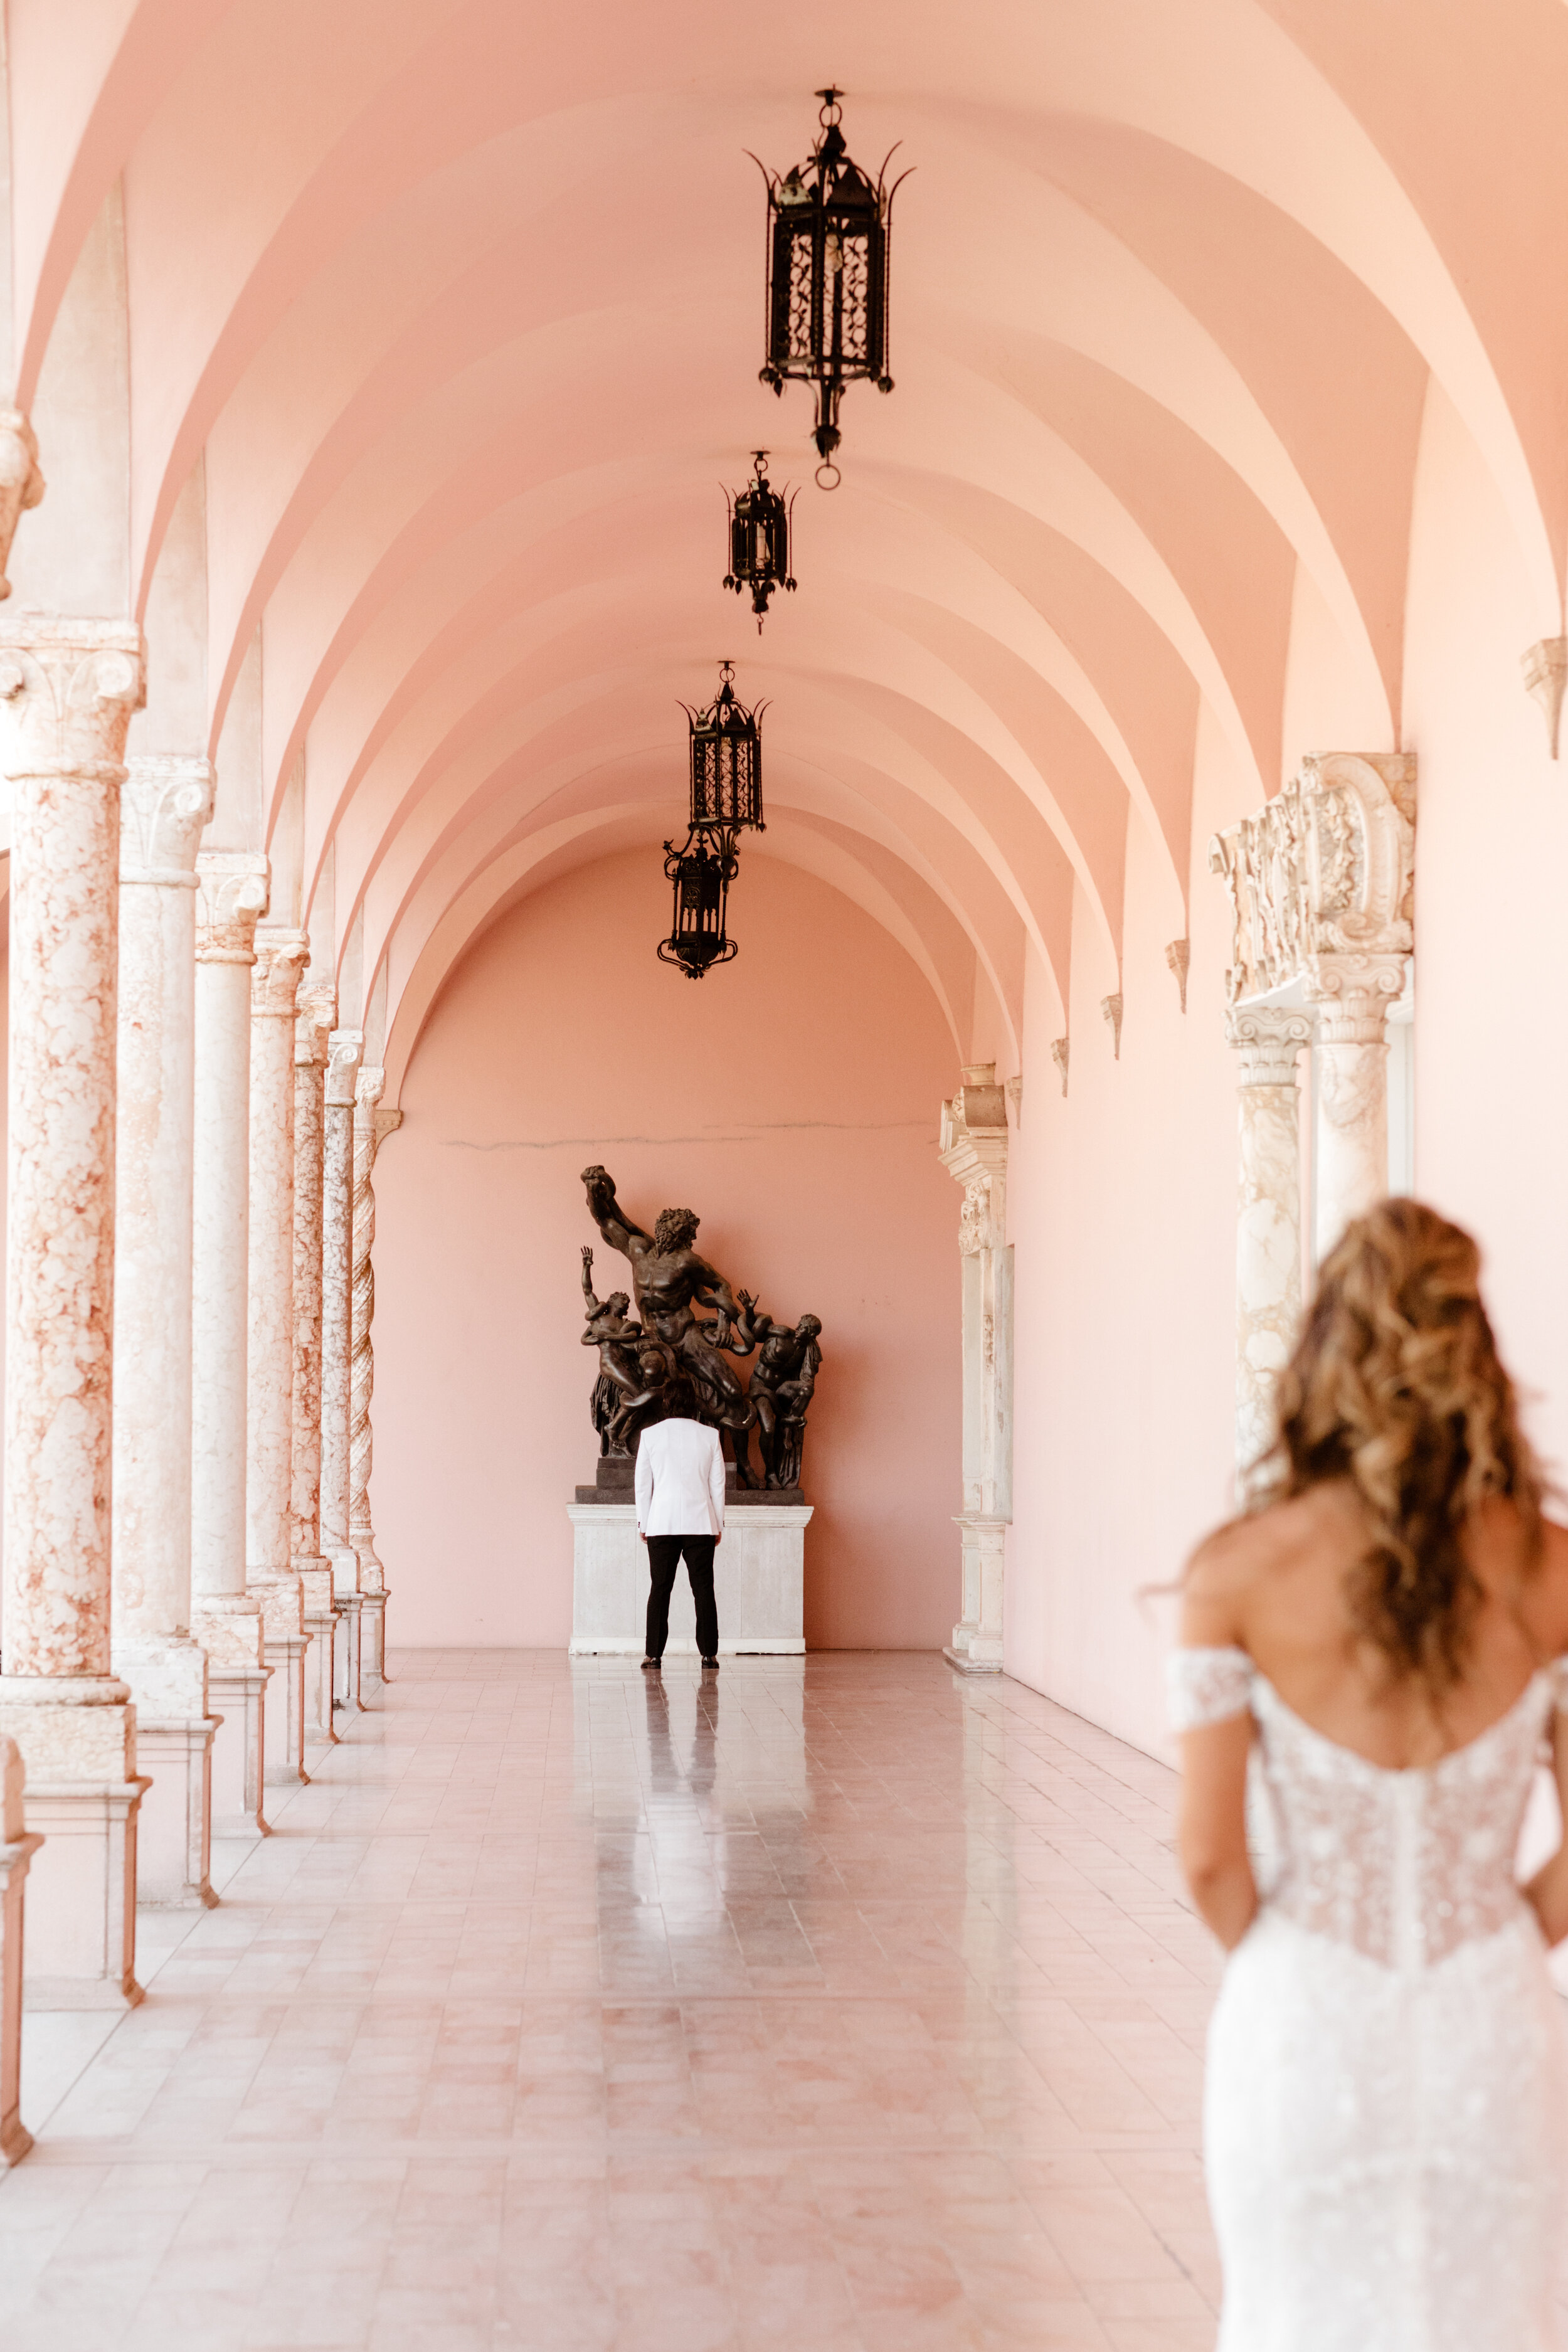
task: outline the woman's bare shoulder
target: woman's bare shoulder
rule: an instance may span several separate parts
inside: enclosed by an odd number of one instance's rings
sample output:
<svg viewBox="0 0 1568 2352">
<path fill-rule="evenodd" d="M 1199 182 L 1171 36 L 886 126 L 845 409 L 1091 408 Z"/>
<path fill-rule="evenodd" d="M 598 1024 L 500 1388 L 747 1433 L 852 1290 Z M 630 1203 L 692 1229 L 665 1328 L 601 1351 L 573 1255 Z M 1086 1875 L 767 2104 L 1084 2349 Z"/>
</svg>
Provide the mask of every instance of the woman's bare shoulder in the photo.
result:
<svg viewBox="0 0 1568 2352">
<path fill-rule="evenodd" d="M 1248 1601 L 1259 1582 L 1299 1557 L 1312 1538 L 1314 1516 L 1309 1496 L 1284 1501 L 1240 1517 L 1214 1531 L 1194 1549 L 1183 1578 L 1182 1641 L 1191 1646 L 1242 1646 Z"/>
<path fill-rule="evenodd" d="M 1542 1541 L 1535 1573 L 1529 1580 L 1526 1608 L 1531 1628 L 1541 1649 L 1552 1657 L 1568 1653 L 1568 1526 L 1549 1517 L 1542 1522 Z"/>
</svg>

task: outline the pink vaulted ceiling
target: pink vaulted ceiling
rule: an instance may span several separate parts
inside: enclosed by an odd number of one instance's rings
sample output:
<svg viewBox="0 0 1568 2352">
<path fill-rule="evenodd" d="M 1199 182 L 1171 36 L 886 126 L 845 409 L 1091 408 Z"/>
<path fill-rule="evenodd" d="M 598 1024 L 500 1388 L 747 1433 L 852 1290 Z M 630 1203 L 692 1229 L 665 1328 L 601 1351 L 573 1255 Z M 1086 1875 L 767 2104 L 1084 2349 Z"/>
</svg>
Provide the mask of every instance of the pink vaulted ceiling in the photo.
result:
<svg viewBox="0 0 1568 2352">
<path fill-rule="evenodd" d="M 672 829 L 683 797 L 680 698 L 706 698 L 716 655 L 736 655 L 743 695 L 767 698 L 768 847 L 849 890 L 907 945 L 962 1036 L 978 967 L 1017 1028 L 1028 942 L 1066 990 L 1072 923 L 1089 923 L 1109 968 L 1120 960 L 1128 826 L 1146 828 L 1177 920 L 1189 870 L 1193 749 L 1205 702 L 1259 794 L 1278 786 L 1292 601 L 1303 572 L 1335 625 L 1347 676 L 1396 740 L 1411 484 L 1427 380 L 1439 378 L 1498 480 L 1547 632 L 1556 629 L 1568 512 L 1568 307 L 1551 289 L 1568 200 L 1568 16 L 1560 0 L 918 0 L 759 13 L 726 0 L 587 0 L 552 11 L 477 0 L 9 0 L 18 397 L 26 405 L 82 236 L 122 176 L 130 314 L 132 559 L 144 606 L 181 487 L 205 462 L 213 742 L 259 626 L 266 783 L 274 814 L 303 761 L 308 892 L 331 851 L 339 934 L 363 912 L 367 970 L 385 964 L 401 1050 L 476 929 L 562 866 Z M 805 394 L 759 386 L 763 210 L 752 150 L 780 169 L 805 155 L 826 78 L 847 87 L 846 132 L 862 162 L 903 141 L 893 280 L 893 396 L 848 394 L 841 490 L 811 488 Z M 798 481 L 796 575 L 762 637 L 724 593 L 721 499 L 760 444 Z"/>
</svg>

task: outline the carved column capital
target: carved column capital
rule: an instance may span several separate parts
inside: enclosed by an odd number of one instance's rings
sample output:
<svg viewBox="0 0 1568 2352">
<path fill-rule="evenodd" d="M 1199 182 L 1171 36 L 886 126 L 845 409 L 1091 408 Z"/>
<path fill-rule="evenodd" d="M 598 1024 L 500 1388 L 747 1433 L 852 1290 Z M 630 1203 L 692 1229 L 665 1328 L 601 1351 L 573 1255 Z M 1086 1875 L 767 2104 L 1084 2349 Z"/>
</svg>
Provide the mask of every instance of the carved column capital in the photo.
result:
<svg viewBox="0 0 1568 2352">
<path fill-rule="evenodd" d="M 1296 1086 L 1296 1054 L 1312 1040 L 1315 1025 L 1310 1014 L 1283 1007 L 1249 1006 L 1229 1008 L 1226 1014 L 1226 1039 L 1241 1058 L 1237 1083 L 1243 1087 Z"/>
<path fill-rule="evenodd" d="M 325 1070 L 329 1055 L 329 1036 L 336 1019 L 336 992 L 329 984 L 302 984 L 296 999 L 295 1066 L 314 1066 Z"/>
<path fill-rule="evenodd" d="M 256 930 L 254 943 L 255 961 L 251 976 L 251 1010 L 253 1015 L 294 1019 L 298 989 L 310 954 L 310 941 L 304 931 L 283 926 L 262 925 Z"/>
<path fill-rule="evenodd" d="M 268 908 L 269 894 L 269 866 L 264 852 L 211 850 L 199 852 L 196 860 L 197 889 L 195 953 L 197 963 L 253 963 L 256 927 Z"/>
<path fill-rule="evenodd" d="M 5 769 L 12 777 L 65 774 L 93 777 L 114 785 L 121 782 L 129 719 L 145 699 L 144 646 L 140 627 L 124 620 L 79 619 L 22 610 L 0 624 L 0 698 L 9 708 L 10 730 Z"/>
<path fill-rule="evenodd" d="M 201 835 L 212 814 L 215 775 L 211 763 L 203 758 L 182 755 L 137 755 L 129 760 L 122 791 L 120 877 L 121 883 L 196 889 L 195 863 Z"/>
<path fill-rule="evenodd" d="M 369 1128 L 374 1122 L 374 1115 L 384 1091 L 385 1075 L 384 1066 L 362 1065 L 357 1071 L 354 1086 L 354 1100 L 356 1111 L 356 1124 Z"/>
<path fill-rule="evenodd" d="M 27 416 L 14 409 L 0 409 L 0 601 L 9 596 L 12 583 L 3 575 L 21 513 L 37 507 L 45 494 L 46 483 L 39 466 L 37 442 Z"/>
<path fill-rule="evenodd" d="M 1385 1037 L 1387 1011 L 1403 992 L 1409 959 L 1406 954 L 1349 953 L 1315 957 L 1308 967 L 1308 995 L 1318 1009 L 1319 1035 L 1324 1044 L 1382 1044 Z"/>
<path fill-rule="evenodd" d="M 363 1031 L 356 1029 L 336 1029 L 330 1034 L 325 1084 L 325 1101 L 330 1107 L 353 1109 L 355 1100 L 357 1078 L 363 1062 L 364 1043 Z"/>
<path fill-rule="evenodd" d="M 963 1074 L 966 1084 L 942 1108 L 939 1156 L 951 1175 L 965 1189 L 960 1222 L 960 1250 L 964 1255 L 1005 1244 L 1005 1184 L 1008 1139 L 1005 1090 L 996 1080 L 994 1064 L 967 1066 Z"/>
</svg>

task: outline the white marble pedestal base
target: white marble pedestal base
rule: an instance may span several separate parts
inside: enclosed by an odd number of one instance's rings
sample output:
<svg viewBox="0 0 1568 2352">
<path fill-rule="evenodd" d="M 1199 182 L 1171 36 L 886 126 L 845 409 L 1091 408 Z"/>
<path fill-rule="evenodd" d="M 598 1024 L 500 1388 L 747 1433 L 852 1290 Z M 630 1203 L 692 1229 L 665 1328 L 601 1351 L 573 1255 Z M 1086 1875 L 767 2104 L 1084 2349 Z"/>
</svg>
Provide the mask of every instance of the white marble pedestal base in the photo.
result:
<svg viewBox="0 0 1568 2352">
<path fill-rule="evenodd" d="M 804 1536 L 814 1507 L 760 1504 L 736 1506 L 727 1512 L 725 1532 L 715 1556 L 715 1585 L 721 1654 L 798 1654 L 803 1652 Z M 637 1534 L 635 1507 L 627 1504 L 568 1507 L 574 1537 L 573 1654 L 643 1655 L 649 1581 L 646 1549 Z M 690 1582 L 682 1565 L 672 1593 L 667 1655 L 697 1655 Z"/>
</svg>

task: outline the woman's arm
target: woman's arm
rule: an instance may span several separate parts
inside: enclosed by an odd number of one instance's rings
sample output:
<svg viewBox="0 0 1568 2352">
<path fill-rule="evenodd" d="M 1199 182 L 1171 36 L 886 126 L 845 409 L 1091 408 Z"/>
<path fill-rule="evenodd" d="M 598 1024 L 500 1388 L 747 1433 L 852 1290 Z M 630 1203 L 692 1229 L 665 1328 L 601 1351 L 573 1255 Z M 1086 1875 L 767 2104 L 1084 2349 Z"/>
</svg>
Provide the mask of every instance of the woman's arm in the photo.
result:
<svg viewBox="0 0 1568 2352">
<path fill-rule="evenodd" d="M 1536 1912 L 1546 1943 L 1552 1946 L 1568 1935 L 1568 1836 L 1564 1837 L 1552 1856 L 1523 1888 L 1525 1897 Z M 1554 1710 L 1550 1736 L 1552 1751 L 1553 1774 L 1564 1824 L 1568 1824 L 1568 1726 L 1561 1710 Z"/>
<path fill-rule="evenodd" d="M 1248 1712 L 1184 1734 L 1182 1739 L 1182 1784 L 1178 1829 L 1178 1853 L 1186 1882 L 1201 1916 L 1228 1951 L 1241 1940 L 1258 1911 L 1258 1894 L 1247 1848 L 1246 1830 L 1246 1786 L 1254 1722 Z"/>
</svg>

